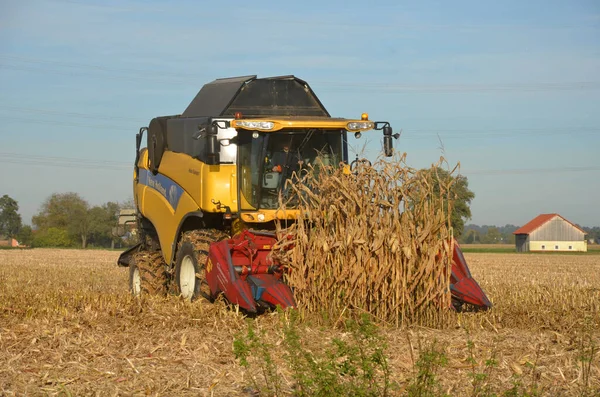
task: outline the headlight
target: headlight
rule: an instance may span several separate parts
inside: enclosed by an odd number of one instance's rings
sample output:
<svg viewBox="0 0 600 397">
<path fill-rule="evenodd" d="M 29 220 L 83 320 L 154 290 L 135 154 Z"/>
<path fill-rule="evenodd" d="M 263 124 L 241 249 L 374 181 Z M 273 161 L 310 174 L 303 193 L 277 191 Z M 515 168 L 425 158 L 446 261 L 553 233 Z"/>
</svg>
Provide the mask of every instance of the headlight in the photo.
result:
<svg viewBox="0 0 600 397">
<path fill-rule="evenodd" d="M 253 130 L 272 130 L 274 127 L 274 123 L 269 121 L 250 121 L 240 120 L 236 120 L 231 123 L 237 128 L 243 128 Z"/>
<path fill-rule="evenodd" d="M 347 130 L 353 131 L 360 130 L 368 130 L 373 128 L 374 126 L 373 122 L 367 121 L 361 121 L 359 122 L 351 122 L 347 123 Z"/>
</svg>

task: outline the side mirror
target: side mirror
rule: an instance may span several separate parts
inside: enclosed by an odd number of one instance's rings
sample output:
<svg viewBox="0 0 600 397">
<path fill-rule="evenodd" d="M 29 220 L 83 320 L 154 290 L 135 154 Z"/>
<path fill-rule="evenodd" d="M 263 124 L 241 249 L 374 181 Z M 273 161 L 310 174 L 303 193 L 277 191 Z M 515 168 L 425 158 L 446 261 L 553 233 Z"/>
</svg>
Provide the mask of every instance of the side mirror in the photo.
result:
<svg viewBox="0 0 600 397">
<path fill-rule="evenodd" d="M 384 152 L 386 157 L 391 157 L 393 154 L 393 145 L 392 138 L 393 137 L 385 135 L 383 139 L 384 139 Z"/>
<path fill-rule="evenodd" d="M 398 133 L 394 134 L 391 126 L 389 122 L 382 121 L 374 123 L 374 130 L 382 130 L 383 134 L 384 153 L 386 157 L 391 157 L 393 154 L 393 139 L 398 139 L 401 135 Z"/>
<path fill-rule="evenodd" d="M 392 128 L 389 124 L 388 124 L 383 127 L 384 145 L 384 153 L 386 157 L 391 157 L 393 154 Z"/>
</svg>

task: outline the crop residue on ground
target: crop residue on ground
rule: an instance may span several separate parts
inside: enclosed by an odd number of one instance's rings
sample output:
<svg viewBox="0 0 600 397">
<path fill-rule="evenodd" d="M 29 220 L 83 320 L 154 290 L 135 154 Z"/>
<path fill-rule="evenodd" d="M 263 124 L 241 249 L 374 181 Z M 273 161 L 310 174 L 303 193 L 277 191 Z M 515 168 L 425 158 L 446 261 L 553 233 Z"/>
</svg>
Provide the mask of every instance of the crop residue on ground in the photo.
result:
<svg viewBox="0 0 600 397">
<path fill-rule="evenodd" d="M 246 319 L 218 303 L 213 305 L 203 301 L 187 304 L 176 297 L 132 299 L 127 292 L 127 270 L 116 266 L 117 252 L 36 249 L 20 251 L 0 251 L 0 395 L 118 395 L 129 394 L 168 395 L 243 395 L 249 377 L 234 358 L 232 343 L 235 335 L 245 330 Z M 530 255 L 473 253 L 465 255 L 474 275 L 493 302 L 494 308 L 490 312 L 454 316 L 455 326 L 446 330 L 415 327 L 400 329 L 382 326 L 381 331 L 389 345 L 388 352 L 393 378 L 401 386 L 414 377 L 413 359 L 417 353 L 419 341 L 423 345 L 436 339 L 444 349 L 449 362 L 439 373 L 440 386 L 450 395 L 472 395 L 470 353 L 480 371 L 493 354 L 497 363 L 488 380 L 491 388 L 500 394 L 510 388 L 515 379 L 538 385 L 541 395 L 579 396 L 586 375 L 591 391 L 600 389 L 599 357 L 596 353 L 586 374 L 581 361 L 591 346 L 600 346 L 600 263 L 597 255 Z M 343 337 L 343 331 L 329 327 L 303 325 L 302 330 L 307 349 L 317 351 L 334 336 Z M 269 314 L 252 321 L 269 336 L 276 349 L 281 338 L 278 314 Z M 283 379 L 289 379 L 289 373 L 282 367 Z"/>
</svg>

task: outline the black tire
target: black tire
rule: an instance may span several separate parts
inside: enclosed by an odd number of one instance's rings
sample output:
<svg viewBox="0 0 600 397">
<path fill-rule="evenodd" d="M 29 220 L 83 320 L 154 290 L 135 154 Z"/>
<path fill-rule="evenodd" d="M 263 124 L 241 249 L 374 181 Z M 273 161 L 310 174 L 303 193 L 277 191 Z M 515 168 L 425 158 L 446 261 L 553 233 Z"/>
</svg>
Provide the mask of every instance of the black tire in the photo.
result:
<svg viewBox="0 0 600 397">
<path fill-rule="evenodd" d="M 202 229 L 185 232 L 180 240 L 177 252 L 175 268 L 175 277 L 177 292 L 182 297 L 187 300 L 193 301 L 200 296 L 212 301 L 214 297 L 211 294 L 210 289 L 206 280 L 205 271 L 210 245 L 215 242 L 228 238 L 228 235 L 223 232 L 216 229 Z"/>
<path fill-rule="evenodd" d="M 164 260 L 161 252 L 157 251 L 151 252 L 143 251 L 135 254 L 130 262 L 129 283 L 130 292 L 136 297 L 142 294 L 155 295 L 166 295 L 169 279 Z"/>
</svg>

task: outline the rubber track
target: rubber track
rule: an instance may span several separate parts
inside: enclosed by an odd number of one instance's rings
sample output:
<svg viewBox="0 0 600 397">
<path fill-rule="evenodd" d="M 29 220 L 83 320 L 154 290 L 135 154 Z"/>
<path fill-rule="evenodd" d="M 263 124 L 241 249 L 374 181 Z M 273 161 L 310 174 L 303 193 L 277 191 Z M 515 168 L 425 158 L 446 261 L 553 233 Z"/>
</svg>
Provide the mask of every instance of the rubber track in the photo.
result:
<svg viewBox="0 0 600 397">
<path fill-rule="evenodd" d="M 199 271 L 201 278 L 205 278 L 203 271 L 205 267 L 209 253 L 210 245 L 215 242 L 221 241 L 230 237 L 227 234 L 220 230 L 216 229 L 199 229 L 185 232 L 180 240 L 178 249 L 185 242 L 190 242 L 194 247 L 194 251 L 196 255 L 196 259 L 199 266 Z M 200 281 L 203 285 L 201 287 L 201 293 L 207 298 L 209 298 L 209 290 L 205 280 L 201 279 Z"/>
<path fill-rule="evenodd" d="M 140 272 L 141 284 L 142 293 L 157 295 L 165 295 L 167 291 L 168 280 L 168 275 L 166 271 L 165 263 L 161 251 L 155 251 L 151 252 L 143 251 L 134 255 L 134 260 Z"/>
</svg>

